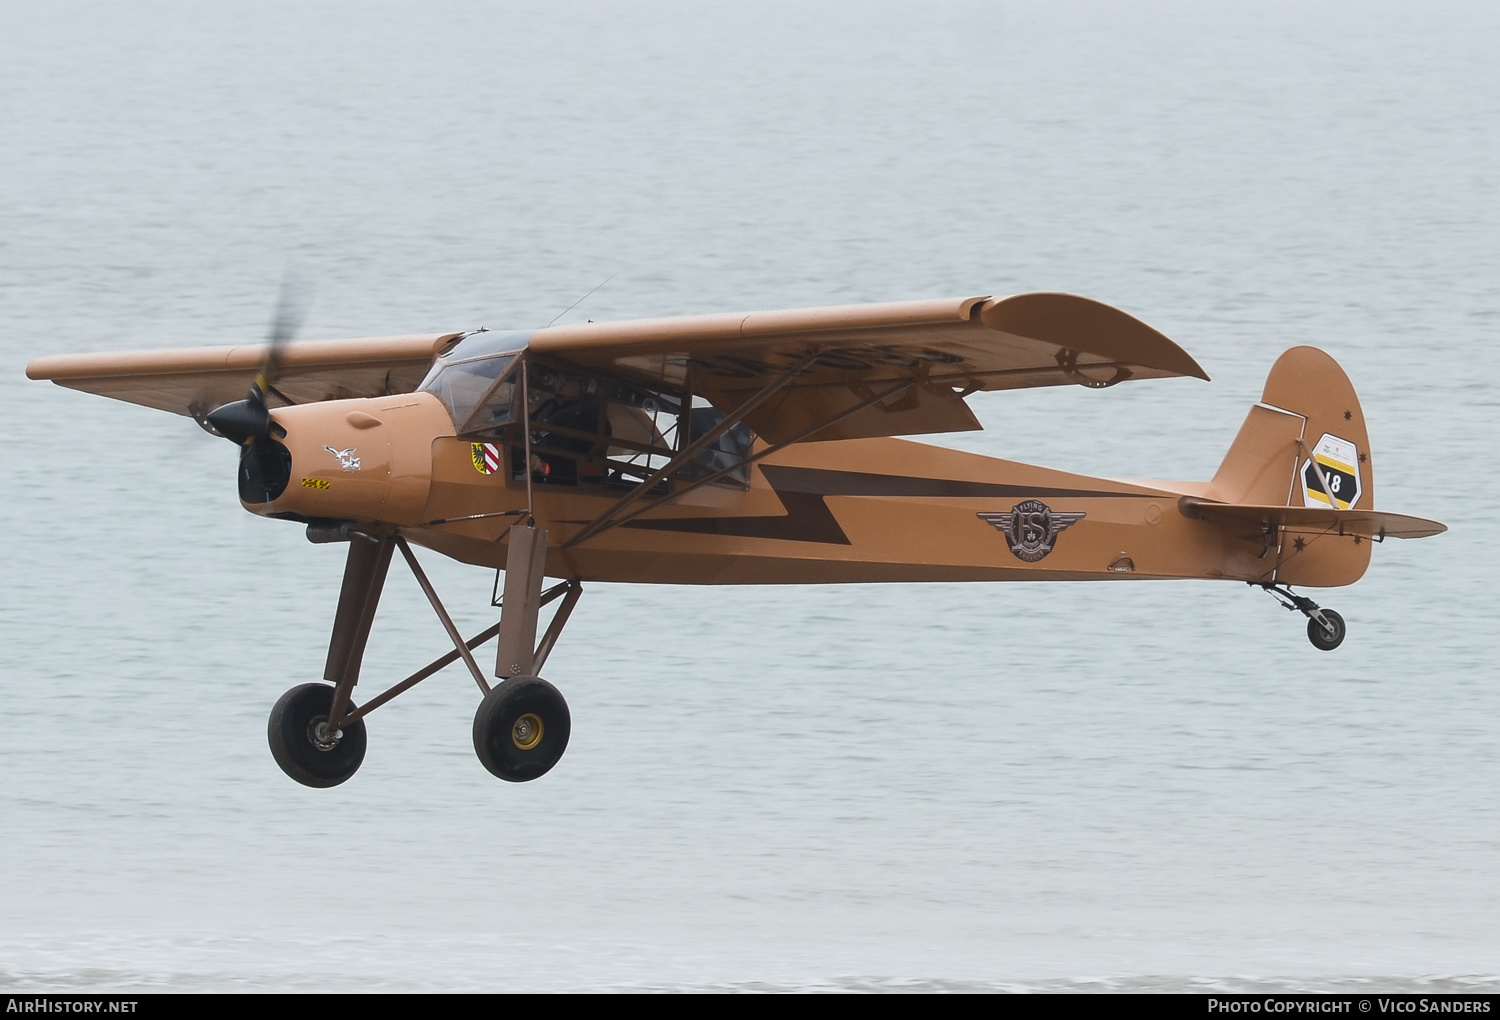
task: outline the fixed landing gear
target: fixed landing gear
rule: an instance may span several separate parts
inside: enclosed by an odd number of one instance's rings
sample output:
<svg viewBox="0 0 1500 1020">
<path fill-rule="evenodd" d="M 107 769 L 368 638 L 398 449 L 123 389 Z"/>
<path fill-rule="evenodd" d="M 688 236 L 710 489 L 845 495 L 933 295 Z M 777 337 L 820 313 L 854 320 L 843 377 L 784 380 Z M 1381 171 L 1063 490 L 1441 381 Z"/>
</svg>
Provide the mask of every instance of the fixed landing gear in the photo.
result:
<svg viewBox="0 0 1500 1020">
<path fill-rule="evenodd" d="M 474 720 L 473 737 L 476 753 L 487 770 L 498 778 L 510 782 L 523 782 L 538 778 L 554 767 L 566 748 L 570 733 L 570 715 L 564 698 L 550 683 L 538 677 L 514 676 L 493 688 L 481 703 Z"/>
<path fill-rule="evenodd" d="M 273 708 L 269 718 L 268 735 L 271 752 L 277 763 L 288 776 L 306 786 L 317 788 L 333 787 L 347 781 L 362 764 L 366 749 L 366 732 L 363 720 L 358 718 L 335 729 L 328 725 L 336 688 L 327 684 L 309 683 L 295 687 L 282 696 Z M 347 709 L 355 710 L 351 702 Z"/>
<path fill-rule="evenodd" d="M 446 666 L 462 659 L 484 697 L 474 719 L 473 740 L 480 761 L 491 774 L 512 783 L 537 779 L 555 766 L 568 745 L 571 723 L 567 704 L 558 690 L 538 675 L 583 592 L 579 580 L 566 580 L 543 591 L 547 533 L 528 522 L 510 531 L 499 622 L 467 640 L 460 635 L 405 539 L 398 534 L 369 535 L 353 527 L 308 529 L 313 541 L 350 541 L 350 547 L 324 674 L 325 683 L 305 683 L 287 692 L 272 709 L 267 734 L 274 759 L 289 777 L 305 786 L 327 788 L 347 781 L 362 764 L 366 748 L 365 716 Z M 396 551 L 407 563 L 453 643 L 453 649 L 359 707 L 351 699 L 387 571 Z M 499 636 L 495 673 L 503 681 L 492 687 L 472 654 L 475 648 Z M 560 605 L 539 643 L 536 638 L 539 608 L 560 599 Z"/>
<path fill-rule="evenodd" d="M 1341 615 L 1333 610 L 1323 608 L 1309 598 L 1294 594 L 1288 586 L 1270 583 L 1264 583 L 1259 586 L 1278 599 L 1279 603 L 1289 610 L 1303 613 L 1308 619 L 1307 632 L 1310 642 L 1319 650 L 1330 651 L 1340 646 L 1346 635 L 1346 624 Z"/>
</svg>

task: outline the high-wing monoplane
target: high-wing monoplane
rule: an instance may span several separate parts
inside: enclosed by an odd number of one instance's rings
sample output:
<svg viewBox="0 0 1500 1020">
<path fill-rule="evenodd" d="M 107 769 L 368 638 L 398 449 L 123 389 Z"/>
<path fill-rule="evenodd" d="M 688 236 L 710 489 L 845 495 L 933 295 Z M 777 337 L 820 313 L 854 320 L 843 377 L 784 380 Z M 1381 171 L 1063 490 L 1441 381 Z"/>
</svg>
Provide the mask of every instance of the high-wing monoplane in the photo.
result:
<svg viewBox="0 0 1500 1020">
<path fill-rule="evenodd" d="M 297 782 L 323 788 L 351 777 L 366 754 L 366 716 L 443 667 L 462 660 L 483 695 L 473 725 L 475 751 L 487 770 L 505 781 L 531 781 L 554 767 L 569 741 L 570 715 L 562 695 L 539 675 L 588 581 L 712 584 L 1215 578 L 1260 586 L 1303 617 L 1314 646 L 1331 651 L 1345 639 L 1344 619 L 1292 588 L 1350 585 L 1365 573 L 1373 543 L 1442 533 L 1440 523 L 1375 510 L 1371 455 L 1362 408 L 1346 375 L 1329 355 L 1307 346 L 1283 352 L 1212 480 L 1193 482 L 1100 479 L 893 438 L 980 428 L 964 397 L 977 391 L 1063 385 L 1101 388 L 1158 377 L 1208 377 L 1180 346 L 1133 316 L 1096 301 L 1058 293 L 1030 294 L 552 327 L 291 343 L 280 316 L 270 344 L 44 357 L 27 367 L 29 377 L 189 416 L 239 447 L 238 495 L 248 512 L 305 526 L 309 540 L 350 545 L 322 678 L 290 689 L 271 710 L 268 739 L 277 764 Z M 360 706 L 352 699 L 388 567 L 396 553 L 409 566 L 451 639 L 453 649 Z M 467 639 L 457 629 L 418 562 L 413 545 L 496 571 L 497 623 Z M 474 650 L 498 637 L 494 670 L 482 669 Z M 538 641 L 540 609 L 558 603 Z"/>
</svg>

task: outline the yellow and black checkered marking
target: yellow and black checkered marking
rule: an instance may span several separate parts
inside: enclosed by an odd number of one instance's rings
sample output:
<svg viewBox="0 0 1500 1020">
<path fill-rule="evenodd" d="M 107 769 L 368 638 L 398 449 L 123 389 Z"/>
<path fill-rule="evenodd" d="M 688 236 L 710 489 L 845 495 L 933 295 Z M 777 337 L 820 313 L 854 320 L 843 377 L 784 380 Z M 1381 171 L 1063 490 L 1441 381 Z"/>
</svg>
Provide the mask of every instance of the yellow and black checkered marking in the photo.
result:
<svg viewBox="0 0 1500 1020">
<path fill-rule="evenodd" d="M 301 483 L 303 487 L 311 489 L 326 490 L 331 487 L 331 483 L 327 480 L 304 477 Z"/>
</svg>

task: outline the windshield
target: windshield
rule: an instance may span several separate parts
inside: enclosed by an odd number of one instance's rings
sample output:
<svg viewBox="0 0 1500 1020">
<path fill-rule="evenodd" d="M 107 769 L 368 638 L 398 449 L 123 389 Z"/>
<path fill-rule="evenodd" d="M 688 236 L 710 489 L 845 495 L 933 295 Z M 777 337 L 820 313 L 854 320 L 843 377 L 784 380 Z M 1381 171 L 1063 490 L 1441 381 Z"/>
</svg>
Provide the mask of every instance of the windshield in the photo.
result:
<svg viewBox="0 0 1500 1020">
<path fill-rule="evenodd" d="M 451 350 L 436 360 L 418 390 L 435 394 L 443 401 L 460 432 L 491 429 L 511 420 L 515 395 L 513 379 L 504 378 L 532 334 L 528 331 L 477 332 L 464 338 Z"/>
</svg>

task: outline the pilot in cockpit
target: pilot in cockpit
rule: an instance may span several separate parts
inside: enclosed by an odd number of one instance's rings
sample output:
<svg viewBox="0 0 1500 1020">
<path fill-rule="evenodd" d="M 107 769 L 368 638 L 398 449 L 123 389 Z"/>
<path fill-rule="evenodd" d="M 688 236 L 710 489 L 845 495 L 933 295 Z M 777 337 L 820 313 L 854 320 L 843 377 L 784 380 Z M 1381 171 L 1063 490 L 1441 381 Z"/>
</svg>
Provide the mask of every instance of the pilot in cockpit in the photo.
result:
<svg viewBox="0 0 1500 1020">
<path fill-rule="evenodd" d="M 556 484 L 576 484 L 580 473 L 578 459 L 556 455 L 553 451 L 570 451 L 585 456 L 595 449 L 601 426 L 601 404 L 597 382 L 575 375 L 558 373 L 546 379 L 536 394 L 539 402 L 529 415 L 532 426 L 531 441 L 534 447 L 545 447 L 544 451 L 533 450 L 529 464 L 533 474 Z"/>
</svg>

